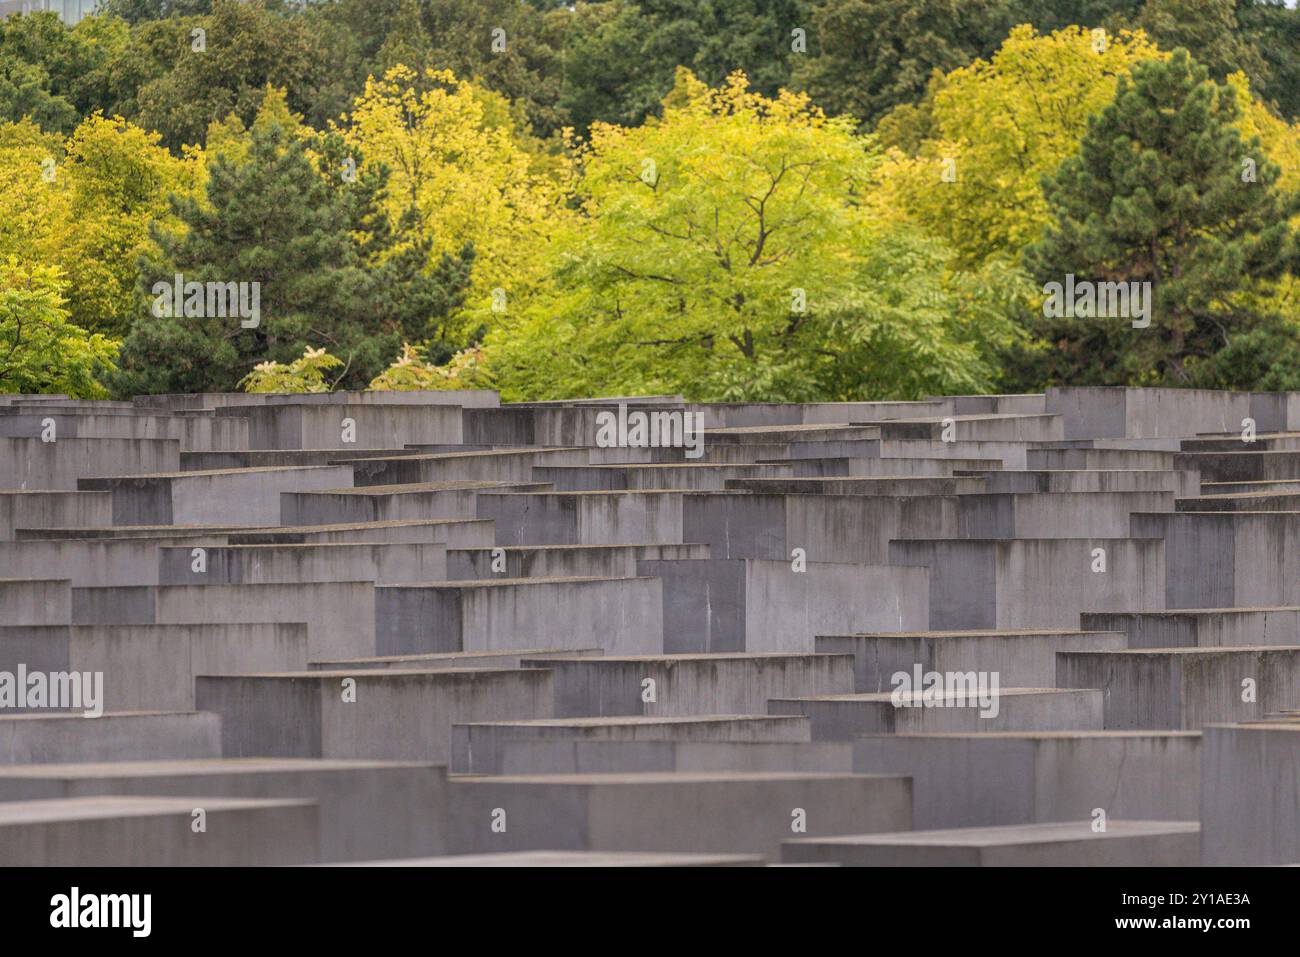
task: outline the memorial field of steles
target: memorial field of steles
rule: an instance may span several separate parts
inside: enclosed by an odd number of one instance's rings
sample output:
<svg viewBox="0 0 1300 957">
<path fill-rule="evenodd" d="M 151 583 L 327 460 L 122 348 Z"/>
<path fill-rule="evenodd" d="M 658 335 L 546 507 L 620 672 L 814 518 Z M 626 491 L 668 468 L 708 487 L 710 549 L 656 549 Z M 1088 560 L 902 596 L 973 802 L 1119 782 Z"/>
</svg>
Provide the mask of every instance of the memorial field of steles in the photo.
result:
<svg viewBox="0 0 1300 957">
<path fill-rule="evenodd" d="M 933 397 L 922 401 L 763 405 L 689 403 L 674 395 L 505 404 L 492 392 L 157 395 L 122 403 L 0 394 L 0 865 L 580 865 L 1151 866 L 1300 864 L 1300 393 L 1064 387 L 1045 394 Z"/>
</svg>

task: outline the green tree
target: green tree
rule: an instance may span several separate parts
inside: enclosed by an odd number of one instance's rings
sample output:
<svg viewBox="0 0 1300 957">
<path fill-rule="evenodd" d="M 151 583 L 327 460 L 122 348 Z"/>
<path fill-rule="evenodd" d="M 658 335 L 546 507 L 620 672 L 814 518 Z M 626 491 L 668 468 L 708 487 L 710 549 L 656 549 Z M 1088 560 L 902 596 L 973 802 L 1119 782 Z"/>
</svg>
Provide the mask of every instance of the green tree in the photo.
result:
<svg viewBox="0 0 1300 957">
<path fill-rule="evenodd" d="M 1281 0 L 1244 0 L 1237 11 L 1243 32 L 1264 59 L 1267 70 L 1267 82 L 1258 91 L 1265 100 L 1274 103 L 1282 116 L 1294 119 L 1300 117 L 1300 8 L 1285 6 Z"/>
<path fill-rule="evenodd" d="M 27 116 L 49 131 L 69 133 L 85 114 L 111 105 L 108 77 L 112 62 L 127 46 L 128 30 L 122 22 L 93 16 L 70 28 L 54 13 L 39 12 L 0 18 L 0 118 L 15 120 Z"/>
<path fill-rule="evenodd" d="M 756 91 L 770 97 L 789 85 L 792 65 L 806 54 L 794 52 L 795 28 L 810 32 L 810 3 L 805 0 L 753 0 L 747 4 L 726 0 L 615 0 L 607 3 L 583 4 L 566 20 L 562 105 L 568 110 L 573 126 L 582 134 L 595 120 L 627 126 L 640 124 L 646 116 L 658 113 L 663 98 L 673 89 L 677 67 L 685 67 L 710 85 L 721 85 L 734 70 L 744 72 Z"/>
<path fill-rule="evenodd" d="M 949 72 L 993 51 L 1012 25 L 1006 0 L 827 0 L 813 9 L 811 38 L 816 42 L 815 54 L 797 59 L 793 82 L 831 114 L 855 116 L 868 128 L 895 106 L 920 101 L 933 71 Z"/>
<path fill-rule="evenodd" d="M 174 151 L 187 144 L 201 144 L 208 125 L 233 113 L 246 123 L 252 123 L 268 85 L 285 90 L 290 107 L 295 113 L 306 114 L 311 108 L 321 77 L 329 69 L 320 45 L 301 16 L 282 16 L 267 8 L 263 1 L 214 0 L 210 17 L 176 18 L 145 24 L 131 55 L 145 63 L 133 104 L 124 104 L 127 118 L 161 134 L 163 143 Z M 148 58 L 137 48 L 144 43 L 151 44 Z M 165 71 L 155 77 L 149 76 L 160 64 Z M 205 31 L 200 39 L 192 34 L 195 29 Z"/>
<path fill-rule="evenodd" d="M 1041 354 L 1043 381 L 1076 383 L 1191 384 L 1222 375 L 1223 364 L 1214 358 L 1231 340 L 1271 321 L 1250 308 L 1250 293 L 1294 267 L 1298 250 L 1288 219 L 1300 212 L 1300 200 L 1277 189 L 1280 169 L 1264 155 L 1257 138 L 1244 142 L 1238 130 L 1240 111 L 1233 88 L 1218 84 L 1180 48 L 1170 59 L 1136 64 L 1131 79 L 1122 78 L 1114 102 L 1091 121 L 1076 156 L 1064 160 L 1055 174 L 1043 181 L 1053 220 L 1043 240 L 1029 251 L 1027 261 L 1041 282 L 1064 282 L 1067 273 L 1090 281 L 1150 283 L 1152 302 L 1149 328 L 1133 328 L 1129 318 L 1043 318 L 1042 335 L 1053 347 Z"/>
<path fill-rule="evenodd" d="M 247 152 L 238 162 L 219 155 L 211 161 L 204 199 L 174 198 L 173 209 L 186 228 L 178 234 L 152 229 L 159 251 L 141 261 L 140 296 L 156 308 L 136 322 L 122 349 L 121 393 L 230 390 L 258 363 L 267 360 L 289 364 L 310 348 L 326 348 L 346 362 L 340 385 L 362 387 L 389 363 L 403 342 L 437 338 L 448 314 L 459 305 L 468 277 L 472 251 L 444 257 L 430 270 L 428 239 L 403 232 L 409 220 L 392 229 L 382 207 L 387 170 L 362 167 L 356 177 L 340 175 L 346 150 L 339 137 L 310 138 L 275 121 L 253 125 Z M 181 309 L 157 308 L 177 273 L 187 282 L 243 283 L 260 290 L 260 324 L 249 326 L 238 317 L 185 315 Z"/>
<path fill-rule="evenodd" d="M 1147 0 L 1136 23 L 1163 49 L 1170 50 L 1180 47 L 1194 51 L 1198 62 L 1206 67 L 1212 77 L 1221 80 L 1236 72 L 1244 73 L 1256 90 L 1266 87 L 1268 68 L 1261 53 L 1240 27 L 1236 13 L 1237 0 Z"/>
<path fill-rule="evenodd" d="M 987 389 L 993 376 L 985 351 L 1011 334 L 1008 322 L 987 306 L 990 285 L 946 279 L 947 256 L 937 243 L 907 232 L 876 227 L 858 201 L 876 163 L 868 142 L 855 135 L 851 118 L 828 119 L 802 95 L 786 92 L 771 100 L 752 91 L 740 73 L 715 90 L 684 71 L 658 122 L 630 129 L 596 124 L 582 160 L 582 216 L 559 231 L 552 245 L 553 274 L 537 295 L 487 335 L 488 365 L 511 398 L 564 397 L 585 394 L 680 392 L 698 399 L 751 400 L 915 396 L 927 391 Z"/>
<path fill-rule="evenodd" d="M 0 392 L 37 393 L 60 393 L 83 398 L 103 398 L 108 395 L 100 379 L 111 370 L 118 344 L 101 335 L 88 333 L 70 321 L 64 308 L 63 285 L 56 268 L 46 265 L 34 265 L 10 258 L 0 264 Z"/>
</svg>

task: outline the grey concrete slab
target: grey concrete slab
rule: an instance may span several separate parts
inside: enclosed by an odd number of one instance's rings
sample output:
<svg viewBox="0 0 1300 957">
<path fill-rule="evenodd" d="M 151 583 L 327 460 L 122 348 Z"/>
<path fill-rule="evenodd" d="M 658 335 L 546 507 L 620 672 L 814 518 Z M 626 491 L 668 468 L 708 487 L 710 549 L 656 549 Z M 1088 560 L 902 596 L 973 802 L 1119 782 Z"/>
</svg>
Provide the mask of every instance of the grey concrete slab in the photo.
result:
<svg viewBox="0 0 1300 957">
<path fill-rule="evenodd" d="M 308 662 L 307 624 L 240 624 L 133 625 L 119 626 L 0 626 L 0 671 L 16 673 L 19 667 L 49 673 L 103 674 L 102 700 L 98 704 L 105 711 L 194 710 L 194 676 L 201 674 L 304 669 Z"/>
<path fill-rule="evenodd" d="M 1166 541 L 1158 537 L 1130 538 L 1080 538 L 985 540 L 897 540 L 889 543 L 890 562 L 924 566 L 930 569 L 930 628 L 938 630 L 996 629 L 1001 630 L 1076 628 L 1082 611 L 1119 611 L 1157 609 L 1165 607 Z"/>
<path fill-rule="evenodd" d="M 107 491 L 113 496 L 113 524 L 125 525 L 242 523 L 248 525 L 277 525 L 280 521 L 280 494 L 286 491 L 333 488 L 350 484 L 352 475 L 346 466 L 317 466 L 313 467 L 230 470 L 207 472 L 178 472 L 106 478 L 83 478 L 78 481 L 78 488 L 87 491 Z"/>
<path fill-rule="evenodd" d="M 1203 750 L 1200 783 L 1201 807 L 1201 863 L 1210 866 L 1250 866 L 1300 863 L 1300 723 L 1209 725 L 1203 729 Z"/>
<path fill-rule="evenodd" d="M 500 776 L 451 779 L 453 810 L 452 849 L 466 853 L 531 850 L 680 851 L 760 854 L 770 860 L 779 858 L 781 840 L 796 833 L 825 834 L 908 829 L 910 825 L 910 781 L 900 776 L 734 773 Z"/>
<path fill-rule="evenodd" d="M 928 571 L 924 568 L 843 563 L 768 561 L 745 559 L 687 559 L 638 561 L 638 573 L 659 578 L 663 584 L 664 651 L 671 653 L 812 651 L 815 636 L 824 632 L 878 628 L 902 629 L 926 627 L 929 617 Z"/>
<path fill-rule="evenodd" d="M 39 490 L 76 490 L 80 480 L 96 476 L 132 475 L 171 472 L 179 468 L 180 441 L 173 439 L 157 439 L 69 438 L 48 442 L 35 438 L 0 437 L 0 489 Z"/>
<path fill-rule="evenodd" d="M 1213 648 L 1139 649 L 1119 651 L 1065 652 L 1057 655 L 1057 687 L 1099 688 L 1105 693 L 1105 727 L 1109 729 L 1198 729 L 1207 723 L 1256 720 L 1300 700 L 1300 646 L 1241 646 Z"/>
<path fill-rule="evenodd" d="M 552 718 L 523 721 L 458 724 L 453 727 L 453 751 L 451 769 L 453 773 L 488 774 L 506 773 L 502 761 L 505 747 L 510 744 L 595 741 L 627 743 L 673 741 L 805 742 L 810 740 L 810 723 L 804 716 L 722 715 L 686 716 L 614 716 L 590 718 Z M 565 766 L 553 768 L 537 767 L 537 772 L 563 772 Z"/>
<path fill-rule="evenodd" d="M 710 550 L 707 545 L 691 544 L 572 545 L 498 546 L 449 549 L 448 554 L 448 577 L 453 580 L 487 580 L 498 578 L 574 577 L 638 577 L 638 562 L 645 560 L 708 559 Z"/>
<path fill-rule="evenodd" d="M 190 797 L 95 797 L 0 803 L 0 857 L 9 866 L 277 866 L 313 863 L 318 860 L 316 805 L 306 800 L 249 800 L 197 795 Z M 193 827 L 198 810 L 204 815 L 204 830 Z"/>
<path fill-rule="evenodd" d="M 1103 831 L 1095 831 L 1090 823 L 1074 822 L 904 832 L 893 834 L 872 834 L 786 840 L 782 860 L 788 863 L 824 863 L 864 867 L 1078 867 L 1082 866 L 1127 867 L 1157 866 L 1164 867 L 1194 866 L 1198 860 L 1199 824 L 1193 821 L 1162 822 L 1110 820 Z"/>
<path fill-rule="evenodd" d="M 378 584 L 395 584 L 444 580 L 447 576 L 446 545 L 438 543 L 315 543 L 300 544 L 161 546 L 156 551 L 157 578 L 163 585 L 227 585 L 305 582 L 372 581 Z"/>
<path fill-rule="evenodd" d="M 0 491 L 0 542 L 14 540 L 18 528 L 35 529 L 50 527 L 85 525 L 107 526 L 112 524 L 112 509 L 111 496 L 106 493 L 69 491 L 21 491 L 8 489 Z"/>
<path fill-rule="evenodd" d="M 906 774 L 914 781 L 914 827 L 924 829 L 1066 821 L 1093 821 L 1099 808 L 1108 819 L 1199 820 L 1200 734 L 1192 732 L 1068 731 L 865 735 L 853 741 L 855 771 Z"/>
<path fill-rule="evenodd" d="M 528 578 L 380 586 L 374 589 L 375 651 L 380 656 L 440 652 L 500 650 L 525 647 L 601 647 L 618 654 L 651 654 L 663 651 L 662 586 L 657 578 Z"/>
<path fill-rule="evenodd" d="M 787 653 L 749 653 L 573 658 L 523 659 L 522 667 L 547 669 L 554 677 L 555 717 L 640 715 L 766 714 L 769 698 L 852 692 L 853 664 L 852 656 Z"/>
<path fill-rule="evenodd" d="M 288 491 L 281 495 L 279 516 L 276 525 L 328 525 L 437 519 L 460 519 L 489 518 L 493 516 L 476 515 L 477 502 L 488 490 L 529 489 L 539 490 L 548 487 L 541 483 L 455 481 L 414 485 L 370 486 L 356 489 L 336 488 L 326 491 Z"/>
<path fill-rule="evenodd" d="M 906 633 L 873 633 L 850 635 L 818 635 L 814 650 L 826 653 L 849 653 L 855 655 L 855 691 L 861 693 L 889 691 L 901 685 L 893 677 L 901 673 L 910 676 L 917 665 L 924 672 L 997 675 L 1001 687 L 1054 687 L 1056 679 L 1056 652 L 1068 650 L 1119 650 L 1127 647 L 1122 629 L 1107 630 L 1096 625 L 1088 630 L 926 631 Z"/>
<path fill-rule="evenodd" d="M 769 714 L 806 716 L 810 722 L 813 740 L 850 740 L 863 733 L 896 733 L 1099 730 L 1103 727 L 1102 692 L 1093 690 L 1067 690 L 1052 688 L 1006 688 L 977 695 L 972 684 L 970 692 L 947 692 L 924 696 L 919 691 L 905 695 L 888 692 L 769 699 Z"/>
<path fill-rule="evenodd" d="M 0 802 L 85 798 L 99 796 L 203 797 L 310 800 L 317 806 L 319 860 L 352 861 L 384 856 L 443 854 L 447 846 L 447 785 L 445 768 L 440 765 L 392 762 L 279 759 L 218 759 L 195 761 L 144 761 L 0 767 Z"/>
<path fill-rule="evenodd" d="M 227 757 L 283 757 L 421 761 L 448 764 L 453 723 L 549 717 L 554 713 L 552 676 L 544 669 L 466 669 L 437 671 L 309 671 L 235 676 L 225 675 L 201 676 L 196 679 L 196 700 L 201 707 L 221 715 L 221 753 Z"/>
<path fill-rule="evenodd" d="M 221 753 L 221 723 L 218 715 L 205 711 L 189 712 L 142 711 L 138 712 L 108 712 L 96 717 L 77 712 L 41 711 L 21 714 L 0 712 L 0 765 L 86 762 L 102 760 L 198 759 L 219 757 Z"/>
<path fill-rule="evenodd" d="M 351 866 L 386 867 L 597 867 L 716 867 L 761 866 L 764 859 L 755 855 L 729 855 L 709 854 L 575 851 L 524 851 L 526 852 L 452 855 L 429 858 L 418 858 L 360 862 Z"/>
<path fill-rule="evenodd" d="M 1081 623 L 1083 628 L 1121 632 L 1126 635 L 1128 648 L 1183 648 L 1282 645 L 1300 645 L 1300 606 L 1283 607 L 1183 609 L 1162 611 L 1096 613 L 1083 613 Z M 1115 650 L 1098 648 L 1082 650 Z"/>
</svg>

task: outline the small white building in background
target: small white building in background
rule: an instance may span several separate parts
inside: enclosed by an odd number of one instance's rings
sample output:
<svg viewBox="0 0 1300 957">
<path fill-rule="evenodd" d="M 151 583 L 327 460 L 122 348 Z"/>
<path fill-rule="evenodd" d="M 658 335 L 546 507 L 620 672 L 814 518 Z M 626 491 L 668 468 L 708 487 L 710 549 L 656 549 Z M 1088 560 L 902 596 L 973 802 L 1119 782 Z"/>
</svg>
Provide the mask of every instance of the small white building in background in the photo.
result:
<svg viewBox="0 0 1300 957">
<path fill-rule="evenodd" d="M 17 13 L 27 13 L 45 11 L 53 12 L 59 15 L 63 21 L 71 25 L 94 13 L 101 0 L 0 0 L 0 18 Z"/>
</svg>

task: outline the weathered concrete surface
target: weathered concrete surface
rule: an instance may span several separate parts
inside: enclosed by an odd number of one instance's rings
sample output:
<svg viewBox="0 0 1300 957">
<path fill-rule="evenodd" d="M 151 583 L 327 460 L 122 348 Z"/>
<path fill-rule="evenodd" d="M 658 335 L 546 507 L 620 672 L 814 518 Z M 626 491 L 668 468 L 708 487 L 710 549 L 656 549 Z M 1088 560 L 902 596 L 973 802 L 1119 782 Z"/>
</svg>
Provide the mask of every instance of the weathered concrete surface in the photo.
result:
<svg viewBox="0 0 1300 957">
<path fill-rule="evenodd" d="M 15 672 L 21 664 L 30 671 L 103 673 L 103 709 L 107 711 L 134 711 L 156 709 L 186 711 L 194 709 L 194 679 L 196 675 L 304 669 L 308 658 L 307 624 L 248 623 L 240 624 L 41 626 L 0 626 L 0 671 Z"/>
<path fill-rule="evenodd" d="M 92 525 L 107 526 L 112 524 L 112 510 L 111 497 L 106 493 L 67 491 L 22 491 L 4 488 L 0 493 L 0 542 L 13 541 L 19 528 L 38 529 L 68 526 Z"/>
<path fill-rule="evenodd" d="M 370 581 L 381 585 L 445 580 L 447 576 L 446 545 L 434 543 L 318 544 L 299 545 L 169 546 L 157 548 L 156 562 L 159 582 L 165 585 L 229 585 L 307 582 Z"/>
<path fill-rule="evenodd" d="M 920 692 L 896 698 L 891 692 L 769 699 L 769 714 L 806 716 L 810 721 L 813 740 L 850 740 L 862 733 L 898 733 L 1099 730 L 1103 727 L 1102 692 L 1091 690 L 1067 690 L 1051 688 L 1001 688 L 982 697 L 976 694 L 973 681 L 969 692 L 945 693 L 923 698 Z"/>
<path fill-rule="evenodd" d="M 1056 687 L 1056 652 L 1071 650 L 1121 650 L 1127 646 L 1121 630 L 1095 630 L 945 631 L 817 636 L 814 650 L 826 653 L 847 653 L 855 655 L 855 692 L 863 693 L 890 691 L 900 685 L 893 677 L 901 673 L 910 678 L 918 664 L 923 672 L 997 674 L 1000 685 L 1007 687 Z"/>
<path fill-rule="evenodd" d="M 227 757 L 283 757 L 426 761 L 445 765 L 450 761 L 452 724 L 511 719 L 544 718 L 554 715 L 552 676 L 544 669 L 499 670 L 467 669 L 451 671 L 320 671 L 234 676 L 202 676 L 196 679 L 196 701 L 201 708 L 221 715 L 221 753 Z"/>
<path fill-rule="evenodd" d="M 326 491 L 291 491 L 281 494 L 279 522 L 285 525 L 329 525 L 370 522 L 390 522 L 435 519 L 468 519 L 493 517 L 475 514 L 480 500 L 488 491 L 507 490 L 541 490 L 549 487 L 542 483 L 453 481 L 415 485 L 371 486 L 357 489 L 337 488 Z"/>
<path fill-rule="evenodd" d="M 179 467 L 180 441 L 171 439 L 90 439 L 68 438 L 46 443 L 39 438 L 16 438 L 0 437 L 0 489 L 76 490 L 80 480 L 96 476 L 135 475 L 176 471 Z"/>
<path fill-rule="evenodd" d="M 318 809 L 320 860 L 349 861 L 389 855 L 440 854 L 446 852 L 447 784 L 445 768 L 438 765 L 388 762 L 275 759 L 217 759 L 202 761 L 123 761 L 108 763 L 0 767 L 0 809 L 4 802 L 78 798 L 98 796 L 212 797 L 250 799 L 298 799 L 313 801 Z"/>
<path fill-rule="evenodd" d="M 496 578 L 578 577 L 637 577 L 639 560 L 708 559 L 709 546 L 685 544 L 658 544 L 642 545 L 618 545 L 510 546 L 483 546 L 471 548 L 453 548 L 448 551 L 448 578 L 452 580 L 488 580 Z"/>
<path fill-rule="evenodd" d="M 0 623 L 12 625 L 66 624 L 72 621 L 72 587 L 68 579 L 0 578 Z"/>
<path fill-rule="evenodd" d="M 682 774 L 505 776 L 452 779 L 451 786 L 453 809 L 452 845 L 455 852 L 472 853 L 537 849 L 749 853 L 779 860 L 781 840 L 791 834 L 797 808 L 802 811 L 808 834 L 858 833 L 910 828 L 910 782 L 902 776 L 716 773 Z M 494 830 L 492 824 L 504 811 L 506 830 Z"/>
<path fill-rule="evenodd" d="M 764 859 L 755 855 L 574 851 L 526 851 L 513 853 L 507 852 L 453 855 L 430 858 L 407 858 L 382 861 L 360 862 L 351 866 L 384 867 L 622 867 L 717 867 L 762 866 Z"/>
<path fill-rule="evenodd" d="M 1123 651 L 1069 652 L 1058 654 L 1058 687 L 1099 688 L 1105 693 L 1105 727 L 1109 729 L 1198 729 L 1206 723 L 1256 720 L 1300 700 L 1300 645 L 1286 646 L 1245 646 L 1226 648 L 1139 649 Z"/>
<path fill-rule="evenodd" d="M 801 716 L 705 715 L 701 716 L 565 718 L 540 719 L 525 721 L 458 724 L 453 729 L 453 753 L 451 769 L 454 773 L 503 774 L 502 757 L 506 744 L 600 741 L 604 742 L 719 741 L 805 742 L 810 740 L 808 720 Z"/>
<path fill-rule="evenodd" d="M 1128 648 L 1174 648 L 1275 645 L 1293 645 L 1300 641 L 1300 606 L 1287 607 L 1237 608 L 1216 608 L 1118 613 L 1084 613 L 1081 617 L 1082 627 L 1126 633 Z M 1110 650 L 1098 648 L 1082 650 Z"/>
<path fill-rule="evenodd" d="M 1289 723 L 1208 726 L 1203 729 L 1202 762 L 1200 782 L 1201 808 L 1201 864 L 1215 866 L 1300 864 L 1300 723 Z"/>
<path fill-rule="evenodd" d="M 897 540 L 890 543 L 890 561 L 897 564 L 922 565 L 930 569 L 930 627 L 937 630 L 999 629 L 1004 630 L 1077 628 L 1080 611 L 1121 611 L 1165 608 L 1166 542 L 1159 538 L 1072 539 L 964 540 Z"/>
<path fill-rule="evenodd" d="M 544 578 L 380 586 L 374 590 L 375 648 L 378 655 L 401 655 L 436 652 L 504 650 L 513 647 L 601 647 L 618 654 L 651 654 L 663 651 L 662 586 L 657 578 Z"/>
<path fill-rule="evenodd" d="M 246 800 L 198 795 L 187 798 L 159 797 L 98 797 L 0 803 L 0 857 L 10 866 L 278 866 L 312 863 L 318 859 L 316 806 L 312 802 L 293 800 Z M 206 814 L 207 831 L 197 832 L 191 828 L 197 807 Z"/>
<path fill-rule="evenodd" d="M 1077 822 L 905 832 L 787 840 L 783 845 L 782 860 L 788 863 L 822 863 L 866 867 L 1017 867 L 1030 866 L 1177 867 L 1197 864 L 1199 825 L 1195 822 L 1166 822 L 1109 820 L 1105 831 L 1095 831 L 1090 822 Z"/>
<path fill-rule="evenodd" d="M 664 650 L 670 653 L 812 651 L 815 635 L 849 629 L 894 629 L 925 628 L 929 618 L 929 572 L 922 568 L 848 563 L 771 561 L 736 559 L 645 560 L 638 562 L 638 573 L 663 581 Z"/>
<path fill-rule="evenodd" d="M 849 693 L 853 686 L 853 659 L 847 655 L 776 653 L 734 653 L 624 657 L 523 659 L 522 667 L 547 669 L 554 677 L 555 717 L 632 715 L 766 714 L 768 699 L 819 694 Z"/>
<path fill-rule="evenodd" d="M 221 729 L 219 716 L 208 712 L 107 712 L 95 718 L 80 712 L 45 711 L 20 714 L 0 713 L 0 765 L 83 762 L 96 760 L 195 759 L 218 757 L 221 753 Z"/>
<path fill-rule="evenodd" d="M 113 523 L 119 525 L 187 524 L 191 525 L 235 523 L 250 525 L 277 525 L 280 520 L 280 493 L 292 490 L 337 488 L 351 483 L 351 471 L 345 466 L 321 466 L 317 467 L 232 470 L 208 472 L 178 472 L 110 478 L 83 478 L 78 481 L 78 488 L 84 491 L 105 491 L 112 495 Z"/>
<path fill-rule="evenodd" d="M 1199 820 L 1199 733 L 1185 732 L 1053 732 L 952 733 L 860 736 L 853 742 L 855 771 L 911 775 L 914 786 L 914 827 L 924 829 L 1062 821 L 1091 821 L 1097 808 L 1110 818 L 1150 820 Z"/>
</svg>

